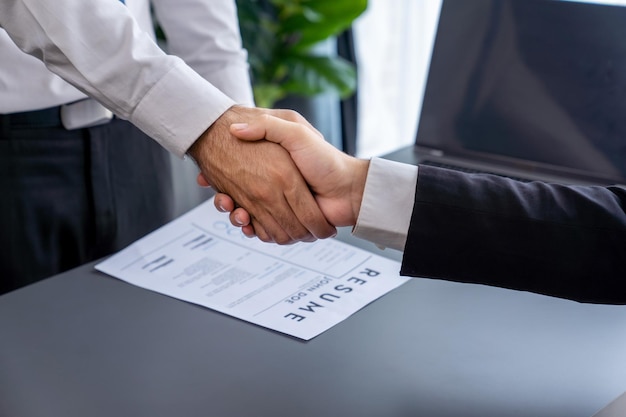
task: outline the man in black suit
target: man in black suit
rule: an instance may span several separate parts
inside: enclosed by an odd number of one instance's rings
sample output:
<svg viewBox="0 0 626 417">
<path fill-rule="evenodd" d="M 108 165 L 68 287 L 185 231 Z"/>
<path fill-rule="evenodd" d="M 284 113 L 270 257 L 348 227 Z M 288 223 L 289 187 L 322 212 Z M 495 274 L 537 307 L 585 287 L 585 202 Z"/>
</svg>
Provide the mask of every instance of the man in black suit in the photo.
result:
<svg viewBox="0 0 626 417">
<path fill-rule="evenodd" d="M 426 166 L 413 166 L 375 158 L 370 161 L 350 157 L 330 145 L 312 128 L 263 115 L 250 124 L 233 124 L 230 132 L 239 138 L 249 140 L 267 139 L 286 148 L 313 191 L 317 202 L 330 223 L 336 226 L 354 226 L 353 235 L 381 245 L 404 251 L 401 274 L 405 275 L 484 284 L 545 294 L 584 302 L 626 304 L 626 186 L 569 186 L 539 182 L 525 183 L 487 174 L 468 174 Z M 215 204 L 219 210 L 230 212 L 231 223 L 240 227 L 248 237 L 259 233 L 250 224 L 250 217 L 244 209 L 237 208 L 226 194 L 217 194 Z M 200 176 L 200 184 L 208 185 Z"/>
</svg>

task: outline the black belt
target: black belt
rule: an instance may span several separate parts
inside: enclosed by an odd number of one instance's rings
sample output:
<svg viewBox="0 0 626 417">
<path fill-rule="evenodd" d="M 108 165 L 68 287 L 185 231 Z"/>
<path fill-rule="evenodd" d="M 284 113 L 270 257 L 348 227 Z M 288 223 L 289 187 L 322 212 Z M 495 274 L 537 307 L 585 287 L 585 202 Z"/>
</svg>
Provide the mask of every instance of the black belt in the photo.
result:
<svg viewBox="0 0 626 417">
<path fill-rule="evenodd" d="M 62 125 L 60 111 L 61 107 L 59 106 L 39 110 L 7 114 L 0 114 L 0 128 L 4 129 L 9 128 L 40 128 L 61 127 Z"/>
</svg>

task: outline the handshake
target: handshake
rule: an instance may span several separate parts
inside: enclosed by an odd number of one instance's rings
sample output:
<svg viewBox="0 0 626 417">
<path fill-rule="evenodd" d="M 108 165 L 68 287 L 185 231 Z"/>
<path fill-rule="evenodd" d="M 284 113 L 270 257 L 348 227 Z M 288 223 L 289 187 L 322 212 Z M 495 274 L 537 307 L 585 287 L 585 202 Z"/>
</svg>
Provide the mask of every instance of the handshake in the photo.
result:
<svg viewBox="0 0 626 417">
<path fill-rule="evenodd" d="M 262 241 L 284 244 L 333 236 L 338 226 L 354 226 L 353 236 L 404 252 L 400 274 L 483 284 L 528 291 L 586 302 L 625 304 L 624 257 L 626 253 L 626 189 L 622 186 L 569 186 L 536 181 L 528 183 L 486 174 L 469 174 L 434 167 L 409 165 L 377 158 L 368 161 L 354 158 L 334 148 L 300 114 L 285 110 L 244 109 L 235 107 L 226 112 L 190 149 L 190 154 L 200 162 L 211 161 L 212 165 L 200 164 L 199 184 L 214 186 L 218 192 L 215 201 L 216 209 L 230 213 L 230 223 L 241 228 L 246 237 L 258 236 Z"/>
<path fill-rule="evenodd" d="M 213 161 L 212 167 L 197 163 L 201 169 L 197 179 L 199 186 L 213 186 L 218 193 L 215 198 L 216 209 L 230 213 L 230 222 L 241 229 L 247 237 L 258 236 L 261 241 L 283 244 L 332 237 L 337 233 L 335 227 L 356 225 L 370 161 L 357 159 L 340 151 L 327 142 L 320 133 L 296 112 L 288 110 L 269 110 L 234 107 L 225 113 L 190 150 L 190 155 L 197 161 Z M 226 140 L 218 140 L 214 143 L 216 133 L 210 130 L 219 128 L 233 136 Z M 219 159 L 223 164 L 218 168 L 217 163 Z"/>
</svg>

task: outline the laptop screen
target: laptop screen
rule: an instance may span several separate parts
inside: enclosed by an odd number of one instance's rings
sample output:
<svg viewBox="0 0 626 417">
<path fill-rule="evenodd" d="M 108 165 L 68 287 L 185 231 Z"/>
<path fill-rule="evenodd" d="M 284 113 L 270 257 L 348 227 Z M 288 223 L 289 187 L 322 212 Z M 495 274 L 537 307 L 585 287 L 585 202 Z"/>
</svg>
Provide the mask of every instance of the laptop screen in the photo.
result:
<svg viewBox="0 0 626 417">
<path fill-rule="evenodd" d="M 418 129 L 416 144 L 437 150 L 449 155 L 504 162 L 529 170 L 544 170 L 588 176 L 608 181 L 623 182 L 626 177 L 626 7 L 554 0 L 443 0 Z"/>
</svg>

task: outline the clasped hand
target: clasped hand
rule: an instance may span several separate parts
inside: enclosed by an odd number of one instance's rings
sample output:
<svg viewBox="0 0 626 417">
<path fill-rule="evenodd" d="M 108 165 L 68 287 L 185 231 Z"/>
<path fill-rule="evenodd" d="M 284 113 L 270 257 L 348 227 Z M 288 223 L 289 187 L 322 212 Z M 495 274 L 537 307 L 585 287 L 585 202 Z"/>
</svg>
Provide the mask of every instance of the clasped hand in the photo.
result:
<svg viewBox="0 0 626 417">
<path fill-rule="evenodd" d="M 335 148 L 298 113 L 288 110 L 264 110 L 247 117 L 233 115 L 225 120 L 220 120 L 220 124 L 231 122 L 228 126 L 229 132 L 236 138 L 226 145 L 234 152 L 241 151 L 256 167 L 234 167 L 229 171 L 225 171 L 227 178 L 218 178 L 211 169 L 202 169 L 197 182 L 204 186 L 212 185 L 218 192 L 215 198 L 215 205 L 218 210 L 230 213 L 230 220 L 233 225 L 241 227 L 244 234 L 249 237 L 258 236 L 262 241 L 286 244 L 301 240 L 307 241 L 333 236 L 336 232 L 334 227 L 354 225 L 358 216 L 369 162 L 351 157 Z M 283 210 L 282 215 L 273 211 L 271 198 L 278 198 L 282 204 L 273 204 Z M 263 181 L 261 190 L 247 189 L 259 181 Z M 257 181 L 240 181 L 242 175 Z M 263 167 L 260 177 L 256 171 L 259 166 Z M 231 152 L 225 151 L 233 159 L 238 159 Z M 308 223 L 294 222 L 302 218 Z M 292 217 L 285 206 L 292 208 Z M 310 233 L 302 233 L 300 226 Z"/>
</svg>

